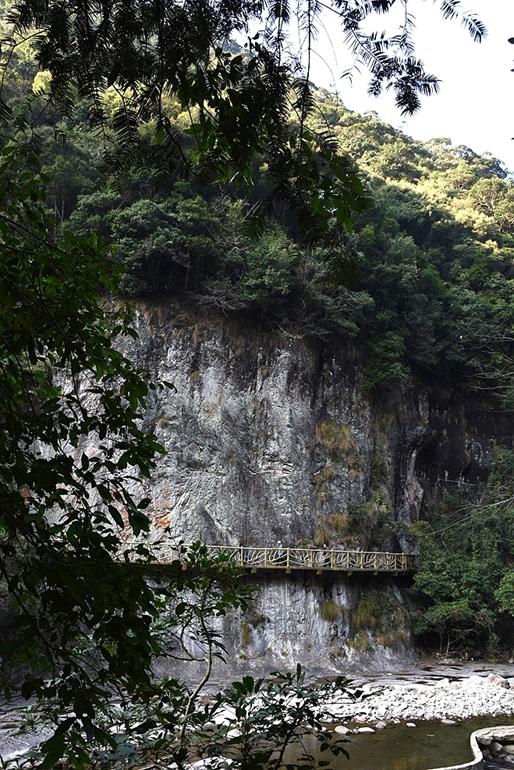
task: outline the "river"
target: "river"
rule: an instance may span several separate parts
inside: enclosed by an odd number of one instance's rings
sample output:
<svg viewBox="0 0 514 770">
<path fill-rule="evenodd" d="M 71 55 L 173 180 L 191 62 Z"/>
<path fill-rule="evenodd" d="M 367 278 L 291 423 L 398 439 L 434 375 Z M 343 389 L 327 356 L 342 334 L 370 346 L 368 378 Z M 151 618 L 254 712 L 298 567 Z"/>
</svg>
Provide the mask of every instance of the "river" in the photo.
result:
<svg viewBox="0 0 514 770">
<path fill-rule="evenodd" d="M 512 718 L 489 718 L 465 720 L 453 726 L 443 725 L 439 722 L 419 722 L 417 728 L 408 728 L 403 725 L 390 726 L 373 734 L 357 735 L 350 736 L 346 747 L 350 755 L 349 759 L 342 755 L 331 760 L 331 766 L 336 770 L 422 770 L 463 763 L 472 758 L 469 740 L 470 734 L 478 729 L 503 724 L 508 725 L 514 723 Z M 317 754 L 318 759 L 330 759 L 329 754 Z M 312 750 L 314 742 L 307 747 Z"/>
</svg>

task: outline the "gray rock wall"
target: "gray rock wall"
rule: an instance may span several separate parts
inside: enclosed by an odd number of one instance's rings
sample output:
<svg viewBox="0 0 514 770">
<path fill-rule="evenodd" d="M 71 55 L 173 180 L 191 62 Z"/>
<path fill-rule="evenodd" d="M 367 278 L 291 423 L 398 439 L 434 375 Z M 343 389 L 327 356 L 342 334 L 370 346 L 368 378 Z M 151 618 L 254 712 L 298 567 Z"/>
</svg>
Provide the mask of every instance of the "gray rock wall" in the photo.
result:
<svg viewBox="0 0 514 770">
<path fill-rule="evenodd" d="M 429 507 L 444 485 L 474 480 L 485 472 L 495 440 L 510 441 L 510 427 L 463 404 L 434 402 L 425 390 L 412 384 L 386 396 L 370 398 L 362 386 L 362 366 L 356 351 L 343 342 L 324 344 L 269 331 L 237 319 L 196 314 L 179 304 L 139 306 L 135 315 L 139 338 L 127 352 L 158 379 L 172 382 L 175 388 L 156 394 L 144 419 L 167 450 L 147 488 L 155 539 L 178 538 L 233 545 L 322 545 L 413 551 L 407 528 Z M 321 579 L 315 576 L 282 576 L 263 579 L 252 617 L 227 620 L 225 632 L 234 661 L 318 661 L 322 667 L 343 668 L 348 662 L 402 660 L 410 653 L 408 627 L 397 634 L 384 633 L 382 620 L 370 624 L 368 634 L 354 624 L 355 607 L 377 604 L 375 586 L 350 578 Z M 382 583 L 391 628 L 395 625 L 395 608 L 403 614 L 401 594 L 396 585 Z M 336 620 L 324 620 L 322 608 L 330 600 L 342 609 Z"/>
</svg>

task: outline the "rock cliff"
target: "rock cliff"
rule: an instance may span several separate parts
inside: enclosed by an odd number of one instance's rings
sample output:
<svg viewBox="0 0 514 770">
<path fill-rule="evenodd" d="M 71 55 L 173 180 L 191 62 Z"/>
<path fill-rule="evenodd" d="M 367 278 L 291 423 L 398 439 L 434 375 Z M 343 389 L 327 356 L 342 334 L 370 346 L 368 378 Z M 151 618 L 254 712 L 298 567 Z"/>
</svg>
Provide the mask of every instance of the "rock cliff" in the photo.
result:
<svg viewBox="0 0 514 770">
<path fill-rule="evenodd" d="M 427 513 L 444 485 L 472 482 L 485 473 L 494 443 L 510 441 L 510 429 L 500 416 L 485 415 L 475 406 L 454 400 L 447 394 L 437 399 L 414 381 L 388 395 L 369 397 L 362 385 L 362 364 L 358 352 L 343 341 L 316 342 L 260 327 L 246 320 L 194 313 L 180 303 L 138 306 L 135 321 L 139 337 L 127 352 L 140 364 L 147 366 L 156 378 L 174 383 L 172 389 L 158 392 L 149 405 L 144 424 L 156 433 L 168 453 L 161 458 L 146 492 L 152 501 L 153 538 L 201 539 L 208 543 L 259 545 L 334 545 L 413 552 L 409 526 Z M 302 661 L 336 669 L 365 658 L 369 663 L 400 662 L 411 653 L 409 631 L 399 583 L 376 578 L 281 575 L 259 580 L 259 590 L 254 609 L 248 616 L 227 620 L 225 634 L 233 660 L 266 664 Z"/>
</svg>

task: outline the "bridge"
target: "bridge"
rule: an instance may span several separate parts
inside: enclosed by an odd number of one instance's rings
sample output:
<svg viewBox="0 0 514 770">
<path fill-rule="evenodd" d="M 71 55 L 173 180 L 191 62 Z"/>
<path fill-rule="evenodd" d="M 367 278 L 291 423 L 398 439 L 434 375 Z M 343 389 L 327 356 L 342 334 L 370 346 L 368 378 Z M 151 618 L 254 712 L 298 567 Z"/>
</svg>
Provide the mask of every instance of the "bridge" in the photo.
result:
<svg viewBox="0 0 514 770">
<path fill-rule="evenodd" d="M 296 548 L 277 546 L 273 547 L 206 545 L 208 555 L 225 554 L 229 561 L 244 569 L 253 573 L 262 570 L 282 570 L 288 573 L 295 571 L 314 571 L 318 574 L 325 572 L 340 572 L 344 573 L 365 572 L 374 574 L 383 573 L 390 573 L 394 574 L 412 572 L 415 568 L 415 557 L 402 553 L 375 551 L 348 551 L 336 549 Z M 172 548 L 155 561 L 160 565 L 180 560 L 180 549 Z"/>
</svg>

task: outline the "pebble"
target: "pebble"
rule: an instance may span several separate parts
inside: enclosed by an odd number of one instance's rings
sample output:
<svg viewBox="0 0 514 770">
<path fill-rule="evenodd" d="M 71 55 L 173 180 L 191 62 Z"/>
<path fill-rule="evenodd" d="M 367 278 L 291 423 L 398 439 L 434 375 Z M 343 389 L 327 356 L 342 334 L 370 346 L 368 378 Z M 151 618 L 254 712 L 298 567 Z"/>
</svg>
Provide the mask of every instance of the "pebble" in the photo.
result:
<svg viewBox="0 0 514 770">
<path fill-rule="evenodd" d="M 361 728 L 357 728 L 357 732 L 363 734 L 370 734 L 375 733 L 375 730 L 373 728 L 369 727 L 359 727 Z"/>
<path fill-rule="evenodd" d="M 411 722 L 407 722 L 406 725 L 407 728 L 415 728 L 418 726 L 415 723 Z"/>
<path fill-rule="evenodd" d="M 334 732 L 341 735 L 347 735 L 352 734 L 352 730 L 344 726 L 340 725 L 339 725 L 335 727 Z"/>
</svg>

